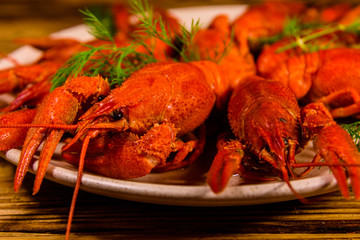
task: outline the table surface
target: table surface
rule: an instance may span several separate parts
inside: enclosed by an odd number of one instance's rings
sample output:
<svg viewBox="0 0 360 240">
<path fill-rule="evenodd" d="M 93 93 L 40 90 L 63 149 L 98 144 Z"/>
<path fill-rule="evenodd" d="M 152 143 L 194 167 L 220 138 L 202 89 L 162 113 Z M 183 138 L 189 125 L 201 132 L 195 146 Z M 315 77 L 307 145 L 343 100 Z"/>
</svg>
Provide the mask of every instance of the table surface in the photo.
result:
<svg viewBox="0 0 360 240">
<path fill-rule="evenodd" d="M 360 201 L 346 200 L 337 192 L 311 198 L 313 204 L 302 204 L 298 200 L 279 203 L 250 206 L 220 207 L 189 207 L 158 205 L 134 202 L 110 198 L 81 191 L 78 198 L 71 233 L 71 239 L 353 239 L 360 238 Z M 38 195 L 32 196 L 32 185 L 34 178 L 33 174 L 28 174 L 25 179 L 24 184 L 17 194 L 12 191 L 15 166 L 0 158 L 0 239 L 45 239 L 52 240 L 64 238 L 69 208 L 74 189 L 45 180 Z M 9 53 L 17 47 L 12 41 L 15 37 L 39 37 L 82 22 L 81 17 L 77 10 L 87 4 L 109 4 L 113 1 L 54 0 L 50 1 L 30 0 L 2 0 L 0 4 L 0 53 Z M 238 1 L 165 1 L 154 1 L 165 7 L 176 7 L 206 4 L 218 4 L 233 3 Z"/>
</svg>

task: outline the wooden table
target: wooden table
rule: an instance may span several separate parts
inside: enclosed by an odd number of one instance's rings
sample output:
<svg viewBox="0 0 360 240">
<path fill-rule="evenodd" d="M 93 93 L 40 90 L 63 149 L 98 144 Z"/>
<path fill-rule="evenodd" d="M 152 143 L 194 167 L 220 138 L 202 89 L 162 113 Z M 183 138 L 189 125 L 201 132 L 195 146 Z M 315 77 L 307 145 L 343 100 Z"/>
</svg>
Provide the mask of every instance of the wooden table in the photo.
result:
<svg viewBox="0 0 360 240">
<path fill-rule="evenodd" d="M 158 205 L 126 201 L 96 195 L 85 192 L 80 192 L 75 212 L 70 239 L 230 239 L 360 239 L 360 201 L 344 200 L 338 192 L 311 198 L 314 203 L 308 205 L 295 201 L 253 206 L 221 207 L 187 207 Z M 0 239 L 45 239 L 52 240 L 64 238 L 69 208 L 74 189 L 45 180 L 39 193 L 33 197 L 32 193 L 33 175 L 29 173 L 25 179 L 24 184 L 18 193 L 14 193 L 12 189 L 15 167 L 4 160 L 0 158 Z M 16 37 L 34 37 L 43 36 L 50 33 L 81 22 L 81 18 L 76 9 L 85 5 L 86 1 L 72 1 L 8 0 L 2 0 L 0 4 L 0 52 L 8 53 L 18 47 L 10 41 Z M 157 1 L 167 7 L 174 7 L 196 4 L 215 4 L 231 3 L 235 1 L 193 1 Z M 97 4 L 103 1 L 89 1 L 87 2 Z M 105 1 L 106 5 L 112 1 Z"/>
</svg>

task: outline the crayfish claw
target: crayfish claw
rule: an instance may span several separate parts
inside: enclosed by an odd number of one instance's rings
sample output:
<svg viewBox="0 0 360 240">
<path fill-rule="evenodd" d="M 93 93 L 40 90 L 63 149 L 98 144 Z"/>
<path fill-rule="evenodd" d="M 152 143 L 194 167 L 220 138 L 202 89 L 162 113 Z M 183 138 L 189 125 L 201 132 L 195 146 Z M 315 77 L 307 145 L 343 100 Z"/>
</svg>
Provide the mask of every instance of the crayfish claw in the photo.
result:
<svg viewBox="0 0 360 240">
<path fill-rule="evenodd" d="M 60 141 L 63 135 L 64 131 L 65 130 L 59 130 L 55 129 L 50 132 L 50 133 L 48 137 L 46 138 L 43 149 L 40 154 L 39 159 L 39 163 L 35 179 L 33 190 L 33 195 L 35 195 L 39 190 L 46 172 L 47 166 L 48 166 L 56 147 Z"/>
<path fill-rule="evenodd" d="M 319 154 L 329 166 L 335 177 L 337 179 L 338 185 L 342 193 L 345 198 L 349 198 L 349 193 L 347 183 L 347 174 L 350 179 L 355 198 L 360 200 L 360 154 L 357 148 L 349 134 L 343 129 L 337 125 L 332 125 L 325 128 L 315 137 L 314 142 L 314 146 L 316 150 Z"/>
<path fill-rule="evenodd" d="M 36 129 L 35 128 L 31 128 L 28 133 L 23 146 L 23 150 L 22 150 L 17 168 L 14 180 L 14 190 L 16 193 L 19 189 L 25 177 L 27 171 L 35 153 L 37 150 L 43 138 L 45 133 L 44 128 L 40 128 Z"/>
<path fill-rule="evenodd" d="M 313 139 L 315 151 L 317 152 L 316 160 L 309 164 L 309 166 L 329 166 L 338 183 L 341 192 L 345 198 L 349 198 L 349 193 L 347 183 L 347 177 L 351 178 L 350 179 L 355 198 L 360 200 L 360 154 L 353 140 L 349 134 L 334 121 L 330 113 L 322 103 L 311 103 L 302 109 L 303 132 L 306 138 Z M 322 163 L 318 162 L 321 158 L 325 161 Z"/>
</svg>

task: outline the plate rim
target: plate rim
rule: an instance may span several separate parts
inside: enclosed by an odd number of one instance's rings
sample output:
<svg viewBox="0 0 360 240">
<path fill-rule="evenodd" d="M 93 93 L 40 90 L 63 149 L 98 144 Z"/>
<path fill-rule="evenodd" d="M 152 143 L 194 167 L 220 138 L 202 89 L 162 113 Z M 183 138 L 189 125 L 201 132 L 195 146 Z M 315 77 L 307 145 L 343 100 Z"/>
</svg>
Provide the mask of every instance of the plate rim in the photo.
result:
<svg viewBox="0 0 360 240">
<path fill-rule="evenodd" d="M 105 177 L 97 174 L 84 171 L 81 182 L 80 190 L 114 198 L 140 202 L 169 205 L 190 206 L 205 206 L 209 207 L 224 206 L 235 206 L 252 205 L 288 201 L 297 199 L 290 190 L 285 181 L 273 181 L 261 183 L 230 186 L 225 189 L 223 193 L 217 194 L 213 193 L 208 185 L 196 185 L 166 184 L 145 182 L 130 180 L 122 180 Z M 332 174 L 321 174 L 311 177 L 301 179 L 291 180 L 292 187 L 305 198 L 329 193 L 338 190 L 336 180 Z M 46 179 L 66 186 L 74 187 L 77 175 L 77 171 L 75 167 L 67 168 L 59 165 L 64 164 L 71 166 L 69 163 L 57 160 L 51 160 L 47 169 L 45 176 Z M 11 149 L 1 154 L 4 159 L 15 165 L 17 165 L 21 150 L 17 149 Z M 38 160 L 35 160 L 29 170 L 34 174 L 37 169 Z M 310 189 L 305 186 L 316 182 L 317 186 L 313 185 Z M 253 194 L 256 189 L 262 190 L 257 194 Z M 264 193 L 263 189 L 267 189 L 269 191 Z"/>
</svg>

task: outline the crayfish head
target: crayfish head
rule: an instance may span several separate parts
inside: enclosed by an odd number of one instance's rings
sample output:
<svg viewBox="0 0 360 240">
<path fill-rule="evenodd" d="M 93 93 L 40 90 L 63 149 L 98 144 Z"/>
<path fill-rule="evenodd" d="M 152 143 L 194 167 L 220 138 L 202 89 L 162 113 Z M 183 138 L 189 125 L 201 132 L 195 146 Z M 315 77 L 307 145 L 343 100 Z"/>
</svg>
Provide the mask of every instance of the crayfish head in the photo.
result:
<svg viewBox="0 0 360 240">
<path fill-rule="evenodd" d="M 247 142 L 247 146 L 252 146 L 252 152 L 257 155 L 260 160 L 268 163 L 276 169 L 282 171 L 284 166 L 288 166 L 291 161 L 294 161 L 295 150 L 298 144 L 297 141 L 300 133 L 299 128 L 298 119 L 281 106 L 281 104 L 276 102 L 263 102 L 252 108 L 249 112 L 249 119 L 246 119 L 246 124 L 244 134 L 244 138 Z M 271 111 L 259 111 L 259 109 L 271 109 Z"/>
</svg>

